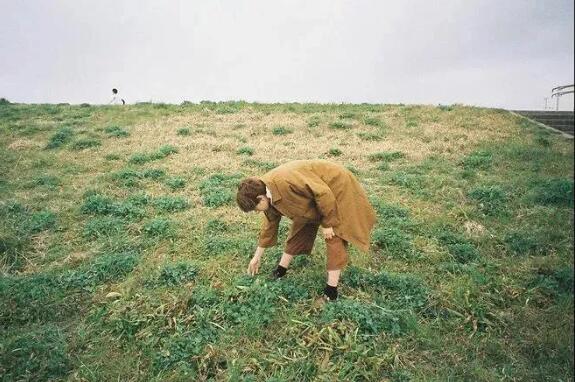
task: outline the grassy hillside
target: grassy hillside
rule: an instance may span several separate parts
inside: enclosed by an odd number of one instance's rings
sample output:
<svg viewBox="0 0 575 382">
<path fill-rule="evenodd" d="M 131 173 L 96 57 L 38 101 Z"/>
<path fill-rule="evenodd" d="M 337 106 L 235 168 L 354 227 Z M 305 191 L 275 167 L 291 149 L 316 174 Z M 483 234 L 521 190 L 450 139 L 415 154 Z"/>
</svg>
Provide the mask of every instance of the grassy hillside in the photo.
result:
<svg viewBox="0 0 575 382">
<path fill-rule="evenodd" d="M 573 142 L 537 127 L 504 111 L 458 106 L 350 105 L 211 103 L 174 105 L 144 104 L 123 107 L 51 105 L 17 105 L 3 103 L 0 112 L 0 380 L 143 381 L 333 381 L 504 380 L 573 381 Z M 324 243 L 318 238 L 311 257 L 298 257 L 284 280 L 272 283 L 266 278 L 280 258 L 281 246 L 267 251 L 258 277 L 244 275 L 255 247 L 261 216 L 242 213 L 234 204 L 235 186 L 243 176 L 260 175 L 287 160 L 321 158 L 344 164 L 359 177 L 380 216 L 369 256 L 351 249 L 351 263 L 342 276 L 339 301 L 322 306 L 313 303 L 323 290 L 325 267 Z M 290 224 L 284 220 L 279 231 L 284 239 Z"/>
</svg>

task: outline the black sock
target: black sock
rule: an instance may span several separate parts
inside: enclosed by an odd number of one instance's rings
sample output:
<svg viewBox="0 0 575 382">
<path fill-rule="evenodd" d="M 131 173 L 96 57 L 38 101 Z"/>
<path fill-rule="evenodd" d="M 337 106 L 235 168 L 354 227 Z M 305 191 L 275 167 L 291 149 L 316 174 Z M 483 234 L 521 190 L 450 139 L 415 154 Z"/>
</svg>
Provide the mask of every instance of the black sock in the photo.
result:
<svg viewBox="0 0 575 382">
<path fill-rule="evenodd" d="M 331 286 L 327 284 L 324 290 L 325 297 L 326 296 L 327 296 L 329 300 L 337 300 L 338 294 L 337 286 Z"/>
<path fill-rule="evenodd" d="M 287 270 L 288 269 L 280 265 L 278 265 L 276 269 L 273 271 L 273 275 L 278 278 L 284 277 L 283 276 L 286 274 Z"/>
</svg>

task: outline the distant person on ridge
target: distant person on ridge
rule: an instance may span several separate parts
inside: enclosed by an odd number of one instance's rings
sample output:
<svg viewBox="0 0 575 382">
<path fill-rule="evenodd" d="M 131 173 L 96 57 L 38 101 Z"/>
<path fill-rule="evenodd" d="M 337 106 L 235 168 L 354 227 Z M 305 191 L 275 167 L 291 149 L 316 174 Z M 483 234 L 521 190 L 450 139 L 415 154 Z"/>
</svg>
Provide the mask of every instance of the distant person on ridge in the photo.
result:
<svg viewBox="0 0 575 382">
<path fill-rule="evenodd" d="M 337 288 L 341 271 L 348 263 L 347 245 L 349 241 L 365 253 L 369 251 L 370 233 L 376 221 L 375 213 L 362 186 L 350 171 L 339 165 L 323 160 L 299 160 L 287 163 L 268 172 L 260 178 L 254 177 L 246 178 L 239 184 L 237 194 L 237 204 L 244 212 L 255 211 L 264 213 L 264 220 L 259 236 L 258 246 L 247 270 L 250 275 L 258 273 L 261 258 L 265 248 L 273 246 L 277 243 L 277 234 L 281 217 L 285 216 L 293 221 L 279 265 L 272 273 L 272 278 L 279 279 L 285 275 L 290 262 L 295 255 L 309 254 L 312 250 L 318 229 L 321 225 L 327 249 L 327 280 L 323 296 L 328 300 L 336 300 L 338 296 Z"/>
<path fill-rule="evenodd" d="M 125 105 L 125 103 L 124 99 L 121 99 L 118 94 L 118 90 L 115 88 L 113 88 L 112 91 L 113 94 L 109 104 L 116 105 Z"/>
</svg>

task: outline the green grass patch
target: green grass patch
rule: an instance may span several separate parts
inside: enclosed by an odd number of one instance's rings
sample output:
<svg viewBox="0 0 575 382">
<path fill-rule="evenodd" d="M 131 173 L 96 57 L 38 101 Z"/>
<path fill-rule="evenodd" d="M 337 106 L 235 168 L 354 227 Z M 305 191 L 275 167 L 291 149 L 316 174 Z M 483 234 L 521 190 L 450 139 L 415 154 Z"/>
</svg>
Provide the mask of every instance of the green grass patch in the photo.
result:
<svg viewBox="0 0 575 382">
<path fill-rule="evenodd" d="M 167 157 L 173 154 L 178 152 L 177 148 L 171 145 L 165 145 L 160 147 L 157 151 L 149 153 L 137 153 L 132 155 L 129 160 L 129 163 L 138 164 L 143 164 L 148 162 L 162 159 Z"/>
<path fill-rule="evenodd" d="M 50 189 L 54 189 L 62 185 L 61 179 L 56 176 L 52 175 L 42 175 L 32 179 L 27 185 L 28 188 L 39 187 L 45 187 Z"/>
<path fill-rule="evenodd" d="M 315 128 L 319 126 L 321 122 L 321 120 L 320 116 L 313 116 L 309 118 L 307 122 L 307 126 L 310 128 Z"/>
<path fill-rule="evenodd" d="M 343 121 L 335 121 L 329 124 L 329 128 L 337 130 L 347 130 L 352 128 L 353 126 L 351 123 Z"/>
<path fill-rule="evenodd" d="M 423 176 L 421 174 L 417 174 L 409 173 L 405 171 L 397 171 L 392 174 L 390 179 L 392 184 L 395 184 L 419 194 L 423 193 L 425 188 Z"/>
<path fill-rule="evenodd" d="M 472 242 L 468 240 L 460 234 L 447 228 L 442 228 L 437 235 L 437 237 L 440 243 L 447 247 L 448 251 L 455 261 L 463 264 L 475 261 L 480 258 L 480 253 Z"/>
<path fill-rule="evenodd" d="M 173 212 L 182 211 L 189 208 L 190 206 L 189 202 L 185 198 L 177 196 L 162 196 L 154 199 L 152 203 L 154 207 L 161 211 L 168 212 Z"/>
<path fill-rule="evenodd" d="M 487 151 L 475 151 L 464 158 L 461 162 L 464 169 L 474 169 L 487 170 L 491 168 L 493 161 L 493 156 L 491 152 Z"/>
<path fill-rule="evenodd" d="M 161 270 L 158 277 L 158 282 L 164 285 L 173 287 L 185 283 L 189 282 L 195 279 L 198 273 L 198 269 L 193 265 L 188 263 L 182 262 L 177 262 L 179 263 L 165 265 Z"/>
<path fill-rule="evenodd" d="M 111 153 L 112 154 L 107 154 L 104 158 L 109 161 L 116 161 L 121 159 L 120 155 L 119 154 Z"/>
<path fill-rule="evenodd" d="M 177 177 L 173 177 L 166 180 L 165 183 L 169 188 L 175 191 L 176 190 L 185 188 L 186 184 L 186 180 L 182 178 Z"/>
<path fill-rule="evenodd" d="M 252 159 L 250 158 L 243 161 L 242 164 L 246 166 L 253 167 L 266 171 L 270 171 L 278 166 L 277 164 L 273 162 L 263 161 Z"/>
<path fill-rule="evenodd" d="M 74 131 L 69 127 L 62 127 L 55 132 L 50 138 L 46 146 L 46 149 L 54 149 L 59 148 L 63 146 L 71 141 L 74 134 Z"/>
<path fill-rule="evenodd" d="M 253 155 L 255 151 L 252 147 L 245 146 L 237 149 L 236 153 L 239 155 L 253 156 L 251 155 Z"/>
<path fill-rule="evenodd" d="M 404 158 L 405 155 L 401 152 L 397 151 L 393 152 L 380 152 L 369 154 L 368 157 L 369 161 L 374 162 L 388 162 L 403 158 Z"/>
<path fill-rule="evenodd" d="M 3 381 L 50 381 L 65 378 L 74 366 L 68 355 L 68 347 L 65 335 L 60 328 L 53 326 L 40 326 L 33 329 L 10 334 L 6 332 L 0 339 L 0 369 Z"/>
<path fill-rule="evenodd" d="M 368 272 L 357 267 L 351 266 L 344 272 L 342 280 L 344 284 L 354 288 L 358 288 L 368 292 L 373 295 L 378 304 L 388 309 L 402 310 L 409 309 L 419 312 L 423 311 L 428 305 L 430 293 L 429 289 L 421 279 L 414 275 L 410 274 L 398 274 L 386 272 L 374 273 Z"/>
<path fill-rule="evenodd" d="M 412 243 L 412 236 L 407 232 L 396 226 L 387 226 L 382 228 L 376 228 L 372 234 L 372 242 L 374 246 L 385 254 L 393 258 L 398 258 L 409 259 L 414 257 L 416 253 Z"/>
<path fill-rule="evenodd" d="M 177 130 L 177 135 L 182 136 L 188 136 L 192 133 L 191 132 L 189 128 L 181 128 Z"/>
<path fill-rule="evenodd" d="M 95 238 L 108 237 L 118 235 L 125 231 L 125 225 L 124 221 L 116 217 L 105 216 L 103 217 L 99 217 L 89 220 L 86 224 L 83 231 L 83 236 L 89 238 Z"/>
<path fill-rule="evenodd" d="M 542 268 L 538 269 L 536 274 L 530 279 L 527 285 L 528 288 L 535 289 L 550 297 L 555 298 L 565 295 L 572 298 L 574 289 L 574 270 L 572 266 L 566 266 L 552 269 Z"/>
<path fill-rule="evenodd" d="M 15 271 L 21 269 L 24 265 L 27 256 L 30 256 L 26 252 L 30 245 L 34 235 L 47 230 L 53 230 L 57 225 L 57 220 L 56 215 L 52 212 L 47 210 L 35 211 L 17 202 L 9 202 L 5 203 L 0 203 L 0 264 L 4 265 L 10 271 Z"/>
<path fill-rule="evenodd" d="M 385 127 L 385 123 L 380 119 L 376 117 L 366 117 L 363 119 L 363 123 L 366 125 L 380 127 Z"/>
<path fill-rule="evenodd" d="M 574 206 L 574 184 L 573 180 L 565 178 L 557 178 L 555 179 L 549 179 L 539 183 L 533 191 L 533 198 L 536 203 L 544 205 L 563 206 L 573 208 Z"/>
<path fill-rule="evenodd" d="M 76 150 L 83 150 L 87 149 L 101 146 L 101 142 L 97 139 L 93 138 L 81 138 L 72 143 L 71 148 L 71 149 Z"/>
<path fill-rule="evenodd" d="M 505 209 L 508 198 L 504 190 L 499 186 L 494 185 L 492 186 L 480 186 L 473 189 L 468 193 L 468 197 L 469 197 L 478 203 L 479 209 L 485 214 L 489 216 L 505 215 L 508 211 Z"/>
<path fill-rule="evenodd" d="M 281 126 L 277 126 L 272 129 L 272 134 L 278 136 L 285 135 L 293 133 L 293 129 Z"/>
<path fill-rule="evenodd" d="M 93 291 L 96 286 L 121 279 L 133 271 L 139 260 L 139 256 L 133 252 L 102 254 L 88 262 L 82 264 L 75 269 L 56 272 L 43 272 L 29 275 L 5 276 L 0 276 L 0 325 L 18 325 L 40 322 L 57 322 L 80 313 L 79 307 L 86 303 L 87 295 Z"/>
<path fill-rule="evenodd" d="M 232 203 L 235 197 L 235 192 L 240 180 L 241 180 L 242 176 L 238 174 L 215 174 L 200 182 L 199 189 L 204 205 L 208 207 L 215 208 L 225 205 L 228 205 Z"/>
<path fill-rule="evenodd" d="M 413 330 L 417 327 L 417 322 L 413 314 L 407 311 L 395 311 L 386 309 L 377 305 L 350 300 L 341 300 L 327 305 L 322 313 L 322 320 L 325 322 L 332 322 L 338 320 L 344 320 L 354 322 L 357 326 L 361 334 L 367 334 L 372 335 L 381 333 L 385 333 L 392 336 L 396 336 L 404 334 Z"/>
<path fill-rule="evenodd" d="M 174 230 L 173 224 L 170 220 L 162 218 L 155 218 L 145 223 L 143 227 L 143 231 L 147 236 L 152 237 L 161 238 L 173 236 Z"/>
<path fill-rule="evenodd" d="M 337 157 L 342 155 L 344 153 L 338 148 L 330 148 L 327 153 L 330 157 L 331 156 Z"/>
<path fill-rule="evenodd" d="M 98 194 L 89 194 L 85 196 L 83 204 L 81 207 L 81 212 L 93 215 L 108 215 L 132 219 L 139 219 L 144 215 L 144 211 L 138 206 L 128 201 L 120 202 L 112 199 L 104 195 Z"/>
<path fill-rule="evenodd" d="M 360 132 L 356 134 L 359 138 L 365 141 L 379 141 L 383 140 L 384 136 L 382 133 L 364 132 Z"/>
<path fill-rule="evenodd" d="M 504 238 L 504 242 L 509 250 L 515 255 L 524 256 L 534 254 L 540 251 L 541 247 L 536 238 L 536 233 L 532 232 L 516 231 L 507 234 Z"/>
<path fill-rule="evenodd" d="M 153 169 L 147 169 L 143 171 L 139 171 L 131 168 L 126 168 L 111 174 L 112 179 L 118 184 L 124 187 L 138 187 L 141 180 L 151 179 L 152 180 L 159 181 L 165 178 L 166 174 L 165 170 L 152 168 Z"/>
<path fill-rule="evenodd" d="M 111 137 L 122 138 L 127 137 L 130 135 L 128 131 L 117 125 L 112 125 L 105 128 L 104 131 L 107 135 Z"/>
<path fill-rule="evenodd" d="M 343 119 L 353 119 L 357 118 L 357 114 L 353 112 L 343 112 L 338 115 L 338 118 Z"/>
</svg>

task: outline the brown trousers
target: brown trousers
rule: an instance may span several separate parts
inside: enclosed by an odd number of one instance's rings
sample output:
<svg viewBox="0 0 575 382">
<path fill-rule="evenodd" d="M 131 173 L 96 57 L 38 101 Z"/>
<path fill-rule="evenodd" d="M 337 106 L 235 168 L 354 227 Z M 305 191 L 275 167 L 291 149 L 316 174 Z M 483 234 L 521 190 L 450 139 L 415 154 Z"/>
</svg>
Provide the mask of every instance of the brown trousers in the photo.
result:
<svg viewBox="0 0 575 382">
<path fill-rule="evenodd" d="M 319 226 L 320 225 L 316 223 L 301 224 L 294 225 L 293 223 L 285 249 L 286 253 L 293 256 L 311 253 Z M 348 262 L 348 255 L 347 250 L 348 242 L 335 235 L 332 239 L 325 240 L 327 249 L 327 263 L 326 267 L 328 271 L 344 269 Z"/>
</svg>

